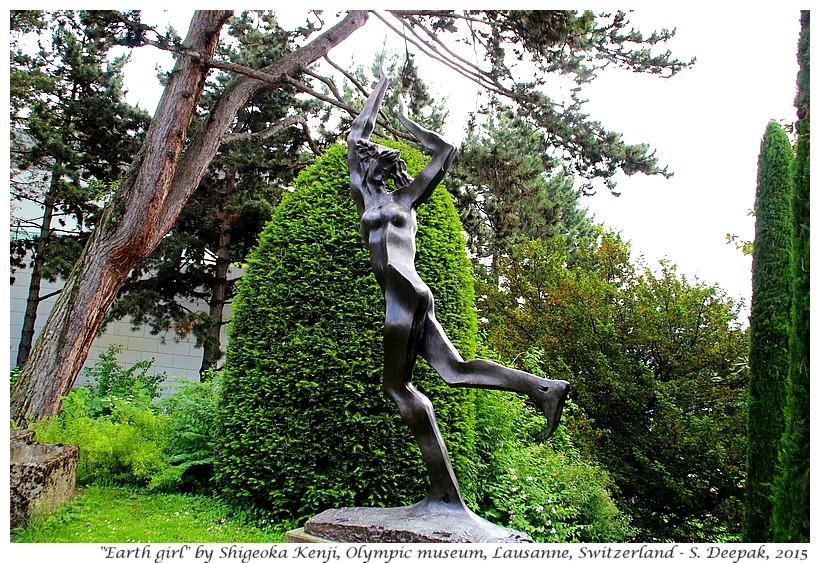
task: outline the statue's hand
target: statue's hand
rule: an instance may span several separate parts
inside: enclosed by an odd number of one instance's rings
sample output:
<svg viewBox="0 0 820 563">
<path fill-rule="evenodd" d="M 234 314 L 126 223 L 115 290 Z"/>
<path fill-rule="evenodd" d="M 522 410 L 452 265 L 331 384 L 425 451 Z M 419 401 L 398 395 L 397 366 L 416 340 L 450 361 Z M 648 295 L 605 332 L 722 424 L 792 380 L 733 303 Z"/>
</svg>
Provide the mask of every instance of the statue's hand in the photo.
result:
<svg viewBox="0 0 820 563">
<path fill-rule="evenodd" d="M 380 62 L 380 72 L 381 78 L 385 78 L 389 79 L 392 78 L 389 74 L 387 69 L 386 66 L 386 60 L 387 59 L 383 58 Z"/>
<path fill-rule="evenodd" d="M 395 113 L 398 117 L 402 117 L 407 118 L 407 111 L 405 102 L 403 96 L 400 94 L 398 97 L 398 104 L 395 109 Z"/>
</svg>

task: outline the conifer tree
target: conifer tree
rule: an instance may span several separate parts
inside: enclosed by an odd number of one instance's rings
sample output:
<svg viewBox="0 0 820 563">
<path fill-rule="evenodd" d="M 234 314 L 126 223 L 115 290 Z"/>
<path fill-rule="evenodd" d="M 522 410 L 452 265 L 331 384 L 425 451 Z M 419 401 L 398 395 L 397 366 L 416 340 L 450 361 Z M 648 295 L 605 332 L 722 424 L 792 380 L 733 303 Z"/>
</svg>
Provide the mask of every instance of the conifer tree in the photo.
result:
<svg viewBox="0 0 820 563">
<path fill-rule="evenodd" d="M 796 157 L 794 165 L 794 188 L 791 274 L 793 279 L 792 296 L 792 321 L 790 333 L 790 360 L 789 377 L 786 388 L 784 419 L 785 425 L 775 489 L 775 496 L 773 517 L 774 542 L 809 542 L 809 496 L 810 430 L 809 409 L 810 403 L 809 384 L 809 310 L 810 288 L 809 252 L 810 146 L 810 123 L 809 102 L 810 98 L 809 61 L 810 28 L 809 11 L 801 12 L 801 34 L 798 47 L 799 72 L 797 81 L 798 91 L 795 103 L 798 112 Z"/>
<path fill-rule="evenodd" d="M 792 168 L 793 152 L 788 136 L 778 123 L 770 121 L 761 142 L 755 208 L 756 220 L 752 272 L 753 294 L 751 304 L 750 327 L 748 434 L 748 448 L 744 532 L 745 540 L 751 542 L 772 542 L 772 489 L 776 473 L 778 450 L 784 426 L 783 417 L 784 396 L 790 361 L 789 348 L 789 327 L 791 319 L 791 269 L 790 259 L 792 235 Z"/>
<path fill-rule="evenodd" d="M 571 246 L 591 237 L 593 232 L 592 219 L 579 204 L 580 192 L 573 187 L 573 178 L 561 170 L 558 159 L 550 155 L 551 147 L 542 133 L 507 107 L 496 103 L 496 109 L 490 111 L 487 121 L 479 127 L 472 126 L 460 149 L 452 174 L 451 191 L 455 196 L 467 234 L 469 249 L 480 271 L 486 264 L 488 278 L 497 280 L 498 259 L 510 255 L 514 245 L 531 240 L 564 237 L 570 247 L 568 253 L 572 259 L 574 252 Z"/>
<path fill-rule="evenodd" d="M 103 199 L 123 174 L 133 154 L 138 150 L 142 132 L 148 124 L 149 115 L 124 102 L 123 69 L 128 57 L 108 58 L 113 42 L 99 31 L 98 23 L 72 11 L 61 11 L 53 14 L 21 10 L 11 16 L 11 159 L 14 168 L 10 185 L 15 212 L 12 218 L 11 257 L 12 272 L 30 266 L 30 283 L 16 363 L 20 366 L 27 361 L 32 345 L 39 304 L 51 295 L 41 293 L 42 280 L 54 281 L 68 276 L 94 224 Z M 41 48 L 34 50 L 29 46 L 36 39 Z"/>
</svg>

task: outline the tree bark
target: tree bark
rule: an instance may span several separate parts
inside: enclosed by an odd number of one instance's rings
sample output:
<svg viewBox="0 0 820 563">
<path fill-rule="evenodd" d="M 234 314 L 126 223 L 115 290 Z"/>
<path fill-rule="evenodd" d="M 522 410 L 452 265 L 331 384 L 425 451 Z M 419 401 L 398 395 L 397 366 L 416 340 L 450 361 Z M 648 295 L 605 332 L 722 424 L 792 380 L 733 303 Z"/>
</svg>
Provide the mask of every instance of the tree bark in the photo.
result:
<svg viewBox="0 0 820 563">
<path fill-rule="evenodd" d="M 184 46 L 199 56 L 180 55 L 161 99 L 145 140 L 118 192 L 103 214 L 99 224 L 68 280 L 11 394 L 11 417 L 19 426 L 59 412 L 60 400 L 72 387 L 104 316 L 132 267 L 149 255 L 171 228 L 185 203 L 196 188 L 237 112 L 256 93 L 283 83 L 286 76 L 298 76 L 301 70 L 324 55 L 367 21 L 367 11 L 350 11 L 342 21 L 305 46 L 284 56 L 280 61 L 264 69 L 275 80 L 265 81 L 243 77 L 234 80 L 223 93 L 199 131 L 186 143 L 187 131 L 203 90 L 209 69 L 208 61 L 214 54 L 221 29 L 232 11 L 197 11 L 193 16 Z"/>
<path fill-rule="evenodd" d="M 204 380 L 207 376 L 208 370 L 215 367 L 222 356 L 221 335 L 221 330 L 223 323 L 224 307 L 227 300 L 230 283 L 228 279 L 230 260 L 231 228 L 231 215 L 223 210 L 221 217 L 214 270 L 214 282 L 209 303 L 209 313 L 211 324 L 208 329 L 208 335 L 203 344 L 203 356 L 200 369 L 200 379 Z M 235 188 L 237 168 L 233 166 L 228 172 L 226 180 L 225 200 L 229 199 Z"/>
</svg>

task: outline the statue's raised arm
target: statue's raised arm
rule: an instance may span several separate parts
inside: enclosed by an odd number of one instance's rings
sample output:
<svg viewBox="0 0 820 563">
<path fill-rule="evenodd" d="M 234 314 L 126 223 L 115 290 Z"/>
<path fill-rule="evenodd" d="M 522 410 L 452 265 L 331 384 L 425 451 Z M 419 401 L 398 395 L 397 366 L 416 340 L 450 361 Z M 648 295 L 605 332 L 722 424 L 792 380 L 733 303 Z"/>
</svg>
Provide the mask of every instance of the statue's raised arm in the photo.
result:
<svg viewBox="0 0 820 563">
<path fill-rule="evenodd" d="M 366 204 L 365 200 L 372 194 L 368 194 L 369 189 L 367 179 L 369 169 L 368 158 L 363 158 L 368 152 L 366 145 L 371 145 L 369 140 L 374 130 L 380 108 L 387 88 L 391 78 L 382 66 L 380 79 L 375 89 L 368 98 L 361 112 L 352 122 L 350 131 L 347 138 L 348 150 L 348 165 L 350 177 L 350 192 L 360 214 L 364 211 Z"/>
<path fill-rule="evenodd" d="M 407 114 L 406 107 L 403 98 L 399 95 L 399 102 L 395 114 L 399 120 L 418 141 L 428 150 L 432 152 L 431 160 L 422 171 L 409 185 L 403 188 L 401 197 L 408 199 L 412 206 L 416 207 L 428 199 L 437 185 L 441 182 L 449 168 L 456 153 L 456 149 L 436 133 L 424 128 L 410 119 Z"/>
<path fill-rule="evenodd" d="M 380 78 L 378 83 L 375 89 L 368 98 L 362 110 L 352 123 L 350 132 L 347 139 L 349 145 L 359 140 L 369 140 L 374 129 L 377 118 L 386 90 L 391 78 L 382 66 Z"/>
</svg>

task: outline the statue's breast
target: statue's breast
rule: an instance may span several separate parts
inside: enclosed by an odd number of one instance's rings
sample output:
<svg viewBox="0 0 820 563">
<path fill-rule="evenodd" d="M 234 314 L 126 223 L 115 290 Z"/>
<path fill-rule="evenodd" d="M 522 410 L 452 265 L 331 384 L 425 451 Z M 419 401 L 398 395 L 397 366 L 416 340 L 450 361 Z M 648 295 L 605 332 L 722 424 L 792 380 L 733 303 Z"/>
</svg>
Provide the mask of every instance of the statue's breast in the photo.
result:
<svg viewBox="0 0 820 563">
<path fill-rule="evenodd" d="M 389 226 L 400 228 L 404 228 L 413 221 L 411 211 L 395 203 L 369 208 L 362 215 L 361 220 L 361 224 L 367 231 L 371 231 Z"/>
</svg>

